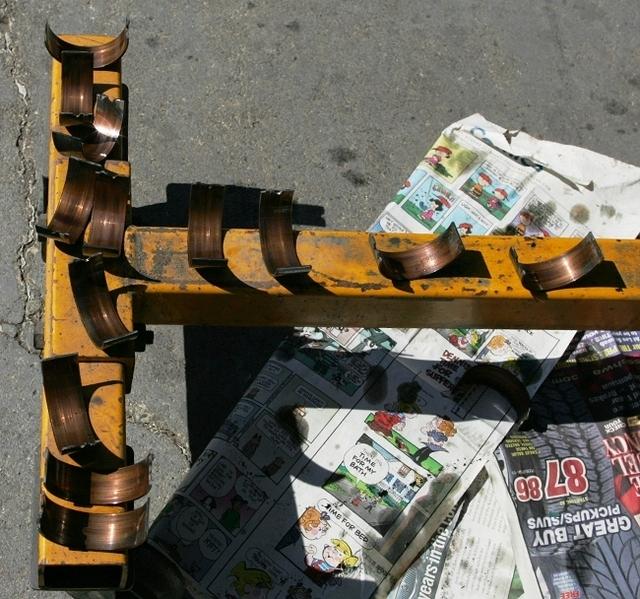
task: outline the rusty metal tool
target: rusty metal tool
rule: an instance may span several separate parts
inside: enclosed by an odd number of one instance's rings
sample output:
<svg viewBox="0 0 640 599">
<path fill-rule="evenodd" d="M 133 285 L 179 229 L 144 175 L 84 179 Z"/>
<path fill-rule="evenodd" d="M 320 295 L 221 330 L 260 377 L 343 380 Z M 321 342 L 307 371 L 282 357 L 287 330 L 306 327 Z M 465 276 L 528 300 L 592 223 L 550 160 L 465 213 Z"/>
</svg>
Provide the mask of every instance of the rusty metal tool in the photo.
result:
<svg viewBox="0 0 640 599">
<path fill-rule="evenodd" d="M 189 266 L 196 268 L 206 267 L 211 268 L 223 268 L 227 266 L 227 261 L 224 257 L 223 243 L 222 219 L 224 206 L 225 186 L 196 184 L 191 186 L 189 205 L 188 236 L 188 258 Z"/>
<path fill-rule="evenodd" d="M 415 280 L 437 272 L 454 261 L 464 250 L 464 246 L 455 224 L 451 224 L 441 235 L 422 244 L 406 250 L 394 251 L 382 250 L 377 247 L 374 234 L 369 235 L 370 243 L 382 275 L 393 280 Z"/>
<path fill-rule="evenodd" d="M 311 266 L 301 264 L 297 255 L 295 241 L 295 235 L 292 228 L 293 190 L 277 191 L 267 190 L 260 193 L 259 222 L 261 249 L 264 262 L 270 274 L 276 278 L 294 275 L 306 274 L 311 270 Z"/>
<path fill-rule="evenodd" d="M 431 327 L 436 328 L 471 327 L 488 328 L 598 329 L 605 322 L 614 330 L 635 330 L 640 327 L 640 268 L 640 240 L 598 240 L 608 265 L 606 271 L 592 273 L 599 287 L 571 286 L 548 292 L 543 300 L 524 287 L 508 256 L 510 247 L 515 246 L 523 257 L 536 261 L 562 254 L 575 245 L 577 240 L 565 238 L 530 239 L 507 236 L 464 236 L 464 272 L 404 282 L 401 286 L 385 277 L 378 270 L 369 244 L 368 233 L 356 231 L 302 230 L 297 234 L 296 251 L 303 262 L 313 262 L 313 270 L 307 275 L 314 285 L 301 293 L 293 293 L 268 272 L 261 254 L 260 232 L 253 230 L 229 229 L 225 235 L 225 254 L 229 260 L 229 269 L 243 287 L 221 284 L 203 285 L 201 276 L 187 265 L 187 231 L 183 228 L 129 226 L 125 233 L 124 253 L 130 266 L 148 280 L 126 278 L 121 285 L 144 284 L 134 298 L 135 321 L 149 324 L 180 324 L 234 326 L 293 326 Z M 409 249 L 425 242 L 422 234 L 376 233 L 379 246 Z"/>
<path fill-rule="evenodd" d="M 104 350 L 97 347 L 90 338 L 80 318 L 72 292 L 69 276 L 69 265 L 77 248 L 66 248 L 51 238 L 45 241 L 46 275 L 44 310 L 44 358 L 77 353 L 85 398 L 88 402 L 92 427 L 102 443 L 93 447 L 104 449 L 104 454 L 93 455 L 86 449 L 78 454 L 60 454 L 52 432 L 46 399 L 42 392 L 39 473 L 41 495 L 49 493 L 44 486 L 48 453 L 67 463 L 87 465 L 94 471 L 109 472 L 126 464 L 125 415 L 124 398 L 131 381 L 134 361 L 133 344 L 123 344 Z M 54 542 L 39 533 L 37 540 L 36 563 L 33 584 L 41 588 L 54 589 L 125 588 L 130 573 L 128 551 L 76 551 Z M 69 160 L 50 144 L 49 149 L 47 216 L 50 222 L 60 202 Z M 93 70 L 94 88 L 113 100 L 122 98 L 120 62 L 116 61 L 112 66 Z M 51 87 L 50 124 L 52 132 L 65 133 L 58 123 L 61 105 L 61 62 L 51 59 Z M 120 293 L 117 298 L 118 315 L 129 330 L 133 329 L 132 299 L 130 293 Z M 82 48 L 106 44 L 114 39 L 99 35 L 64 36 L 64 40 Z M 121 161 L 107 160 L 102 168 L 123 176 L 130 176 L 130 166 L 124 154 Z M 125 509 L 121 506 L 96 506 L 84 508 L 88 511 L 117 513 Z M 106 271 L 107 285 L 113 289 L 121 289 L 122 278 Z M 56 503 L 72 507 L 65 499 L 58 499 Z M 126 120 L 122 135 L 126 136 Z"/>
</svg>

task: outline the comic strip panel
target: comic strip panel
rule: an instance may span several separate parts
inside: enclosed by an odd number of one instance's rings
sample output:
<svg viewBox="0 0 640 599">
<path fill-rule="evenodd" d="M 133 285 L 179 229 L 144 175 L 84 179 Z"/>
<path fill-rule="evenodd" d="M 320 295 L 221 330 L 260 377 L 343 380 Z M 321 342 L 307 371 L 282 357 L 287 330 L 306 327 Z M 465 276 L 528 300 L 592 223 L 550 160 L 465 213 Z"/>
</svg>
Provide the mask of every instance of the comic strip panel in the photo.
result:
<svg viewBox="0 0 640 599">
<path fill-rule="evenodd" d="M 477 355 L 476 360 L 480 362 L 499 362 L 500 366 L 512 371 L 526 386 L 537 382 L 542 375 L 541 366 L 542 360 L 552 352 L 558 342 L 556 337 L 545 331 L 525 331 L 529 334 L 529 338 L 522 338 L 509 335 L 507 331 L 494 330 L 482 349 Z"/>
<path fill-rule="evenodd" d="M 426 168 L 436 173 L 441 177 L 449 181 L 455 180 L 477 157 L 476 153 L 456 143 L 451 139 L 441 134 L 419 165 L 420 168 Z"/>
<path fill-rule="evenodd" d="M 299 377 L 294 375 L 280 391 L 269 407 L 275 414 L 278 421 L 294 434 L 310 443 L 314 441 L 320 433 L 333 417 L 340 405 Z"/>
<path fill-rule="evenodd" d="M 278 362 L 273 360 L 269 360 L 254 380 L 250 388 L 245 392 L 244 397 L 258 402 L 264 405 L 275 395 L 278 390 L 292 375 L 292 371 L 283 366 Z"/>
<path fill-rule="evenodd" d="M 523 208 L 503 230 L 495 231 L 499 234 L 544 238 L 564 235 L 570 223 L 558 213 L 556 204 L 552 200 L 544 201 L 533 191 L 528 197 Z"/>
<path fill-rule="evenodd" d="M 298 435 L 288 428 L 284 428 L 270 413 L 263 413 L 241 436 L 231 441 L 240 451 L 249 460 L 267 476 L 272 479 L 275 483 L 279 483 L 308 445 Z"/>
<path fill-rule="evenodd" d="M 502 219 L 519 199 L 519 195 L 513 186 L 509 185 L 501 176 L 500 172 L 487 163 L 483 163 L 480 167 L 479 166 L 461 187 L 462 191 L 479 204 L 498 220 Z"/>
<path fill-rule="evenodd" d="M 370 391 L 367 397 L 375 397 L 379 393 L 376 387 L 382 387 L 386 397 L 390 396 L 394 399 L 384 404 L 383 408 L 368 412 L 364 411 L 365 417 L 364 422 L 371 431 L 398 449 L 430 474 L 436 476 L 442 471 L 443 466 L 437 453 L 448 451 L 447 447 L 450 440 L 457 432 L 455 425 L 448 418 L 435 415 L 430 419 L 418 418 L 418 415 L 433 414 L 434 406 L 441 404 L 441 400 L 436 399 L 412 371 L 396 363 L 393 372 L 387 371 L 387 380 L 380 380 Z"/>
<path fill-rule="evenodd" d="M 379 349 L 383 349 L 389 351 L 395 347 L 396 342 L 388 336 L 385 332 L 378 328 L 365 329 L 363 328 L 341 327 L 328 327 L 324 329 L 326 334 L 350 352 L 354 353 L 367 352 Z"/>
<path fill-rule="evenodd" d="M 193 579 L 199 582 L 203 579 L 231 542 L 212 518 L 208 517 L 203 509 L 182 495 L 174 495 L 159 515 L 154 523 L 150 537 L 151 543 L 156 542 L 160 548 L 179 564 Z"/>
<path fill-rule="evenodd" d="M 369 230 L 371 232 L 410 232 L 407 228 L 390 215 L 386 210 L 376 221 Z"/>
<path fill-rule="evenodd" d="M 227 599 L 243 599 L 248 598 L 273 599 L 286 596 L 281 593 L 285 589 L 301 593 L 300 597 L 312 599 L 311 590 L 303 582 L 301 576 L 297 581 L 283 568 L 274 562 L 263 549 L 255 547 L 248 547 L 237 554 L 227 569 L 220 574 L 207 590 L 214 596 Z"/>
<path fill-rule="evenodd" d="M 452 206 L 456 200 L 451 190 L 432 177 L 427 175 L 415 188 L 400 205 L 402 210 L 427 229 L 432 229 L 443 217 Z"/>
<path fill-rule="evenodd" d="M 460 202 L 438 225 L 435 232 L 439 234 L 444 232 L 453 221 L 461 237 L 468 235 L 478 235 L 486 233 L 493 224 L 485 218 L 476 210 L 472 206 L 465 202 Z"/>
<path fill-rule="evenodd" d="M 266 495 L 229 461 L 222 456 L 218 461 L 214 462 L 203 477 L 194 482 L 188 491 L 189 497 L 196 501 L 230 534 L 237 535 L 249 521 L 266 499 Z"/>
<path fill-rule="evenodd" d="M 217 438 L 228 439 L 239 434 L 242 430 L 248 426 L 254 416 L 261 407 L 250 401 L 242 399 L 236 405 L 232 411 L 222 424 L 216 433 Z"/>
<path fill-rule="evenodd" d="M 345 579 L 362 579 L 376 573 L 374 568 L 363 570 L 363 565 L 370 562 L 362 545 L 368 542 L 366 535 L 328 500 L 322 500 L 306 508 L 301 516 L 277 543 L 276 550 L 283 556 L 318 587 L 334 586 L 339 595 L 339 587 Z M 380 572 L 379 578 L 384 577 L 384 572 Z"/>
<path fill-rule="evenodd" d="M 456 348 L 468 356 L 473 358 L 492 331 L 488 329 L 476 329 L 456 328 L 454 329 L 435 329 L 439 334 Z"/>
<path fill-rule="evenodd" d="M 403 183 L 402 187 L 396 194 L 393 200 L 394 202 L 399 203 L 410 193 L 414 190 L 419 183 L 427 176 L 427 171 L 417 168 L 411 174 Z"/>
<path fill-rule="evenodd" d="M 426 481 L 424 477 L 395 457 L 367 435 L 362 435 L 354 446 L 346 452 L 342 462 L 333 475 L 327 479 L 323 486 L 324 490 L 330 493 L 364 520 L 383 536 Z"/>
<path fill-rule="evenodd" d="M 297 360 L 339 390 L 352 397 L 366 381 L 371 370 L 381 362 L 391 348 L 395 346 L 395 342 L 378 329 L 360 329 L 360 339 L 352 351 L 347 351 L 323 329 L 315 327 L 304 327 L 297 336 L 291 337 L 280 346 L 276 353 L 279 360 L 286 361 L 293 359 Z M 371 346 L 370 351 L 362 351 Z"/>
</svg>

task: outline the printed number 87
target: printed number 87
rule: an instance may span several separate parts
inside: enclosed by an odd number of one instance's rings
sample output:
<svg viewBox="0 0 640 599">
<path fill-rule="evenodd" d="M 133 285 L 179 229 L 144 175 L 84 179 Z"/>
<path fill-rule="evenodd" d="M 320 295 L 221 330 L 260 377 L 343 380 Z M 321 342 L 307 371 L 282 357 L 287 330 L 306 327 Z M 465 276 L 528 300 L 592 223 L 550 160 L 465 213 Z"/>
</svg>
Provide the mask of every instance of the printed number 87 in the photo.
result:
<svg viewBox="0 0 640 599">
<path fill-rule="evenodd" d="M 539 501 L 544 498 L 551 499 L 573 495 L 581 495 L 587 492 L 589 485 L 586 475 L 586 468 L 582 459 L 571 457 L 561 461 L 554 459 L 546 461 L 546 472 L 544 490 L 543 494 L 541 477 L 534 475 L 526 477 L 522 476 L 518 477 L 514 480 L 514 488 L 517 498 L 520 502 Z M 561 475 L 565 477 L 561 481 Z"/>
</svg>

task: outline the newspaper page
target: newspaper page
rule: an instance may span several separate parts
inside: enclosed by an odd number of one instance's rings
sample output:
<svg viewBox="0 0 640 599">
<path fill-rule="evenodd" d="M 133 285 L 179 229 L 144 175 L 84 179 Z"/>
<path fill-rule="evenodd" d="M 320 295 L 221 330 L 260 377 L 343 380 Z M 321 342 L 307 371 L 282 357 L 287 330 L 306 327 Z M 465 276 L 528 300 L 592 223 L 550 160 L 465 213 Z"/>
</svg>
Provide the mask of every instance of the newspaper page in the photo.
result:
<svg viewBox="0 0 640 599">
<path fill-rule="evenodd" d="M 516 567 L 510 528 L 504 510 L 504 504 L 493 482 L 484 468 L 469 488 L 459 506 L 447 516 L 428 543 L 423 553 L 407 570 L 389 595 L 389 599 L 448 599 L 459 598 L 464 594 L 475 599 L 519 599 L 524 596 L 523 585 Z M 498 485 L 505 485 L 498 479 Z"/>
<path fill-rule="evenodd" d="M 518 375 L 533 395 L 574 336 L 568 331 L 511 331 L 492 329 L 409 330 L 306 327 L 287 339 L 257 377 L 152 527 L 149 541 L 186 572 L 195 595 L 242 598 L 251 592 L 262 597 L 354 597 L 385 596 L 455 506 L 514 423 L 517 415 L 506 399 L 489 389 L 475 388 L 461 398 L 452 392 L 461 374 L 476 361 L 496 362 Z M 573 170 L 564 175 L 535 160 L 549 148 L 523 133 L 508 133 L 476 114 L 447 128 L 374 225 L 373 230 L 440 231 L 453 221 L 463 235 L 502 232 L 532 236 L 602 234 L 607 228 L 618 237 L 635 235 L 640 226 L 640 217 L 619 220 L 628 206 L 630 216 L 637 207 L 628 191 L 616 210 L 600 210 L 600 187 L 589 180 L 584 187 Z M 640 169 L 618 164 L 619 177 L 602 175 L 609 187 L 622 180 L 637 193 Z M 552 144 L 558 163 L 580 161 L 585 150 Z M 509 152 L 509 141 L 519 140 L 521 156 Z"/>
<path fill-rule="evenodd" d="M 508 487 L 515 505 L 514 527 L 521 532 L 542 596 L 557 599 L 572 599 L 640 596 L 640 332 L 584 332 L 574 349 L 559 365 L 534 399 L 528 430 L 509 435 L 498 452 L 504 462 Z"/>
</svg>

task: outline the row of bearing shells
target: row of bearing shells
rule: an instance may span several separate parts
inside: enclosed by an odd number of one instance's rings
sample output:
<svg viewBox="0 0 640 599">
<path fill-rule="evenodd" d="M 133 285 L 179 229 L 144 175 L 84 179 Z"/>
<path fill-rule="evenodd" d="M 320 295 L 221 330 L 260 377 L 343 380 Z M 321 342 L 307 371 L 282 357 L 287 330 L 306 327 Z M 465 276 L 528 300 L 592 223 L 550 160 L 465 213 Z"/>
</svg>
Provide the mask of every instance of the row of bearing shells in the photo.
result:
<svg viewBox="0 0 640 599">
<path fill-rule="evenodd" d="M 259 224 L 261 248 L 264 262 L 270 274 L 276 278 L 308 274 L 312 266 L 301 264 L 296 253 L 295 238 L 292 228 L 293 191 L 264 191 L 260 193 Z M 420 245 L 399 251 L 379 250 L 374 234 L 368 237 L 381 274 L 388 279 L 399 281 L 415 280 L 441 272 L 461 257 L 465 251 L 464 243 L 453 222 L 442 234 Z M 189 265 L 195 268 L 226 268 L 227 262 L 224 256 L 222 220 L 225 194 L 225 186 L 199 184 L 192 186 L 189 208 L 188 241 L 188 255 Z M 603 261 L 603 255 L 593 235 L 589 234 L 567 253 L 538 263 L 520 263 L 515 248 L 510 248 L 510 256 L 523 285 L 532 291 L 541 292 L 559 288 L 579 280 Z"/>
<path fill-rule="evenodd" d="M 108 290 L 104 270 L 103 257 L 120 257 L 127 216 L 130 193 L 129 177 L 121 176 L 107 169 L 104 163 L 114 152 L 122 131 L 125 113 L 125 102 L 94 91 L 94 71 L 118 62 L 128 47 L 128 22 L 121 34 L 107 43 L 89 47 L 75 45 L 56 35 L 47 24 L 45 31 L 45 44 L 52 57 L 61 63 L 61 91 L 59 123 L 67 132 L 52 131 L 53 144 L 57 152 L 67 158 L 67 172 L 60 199 L 49 222 L 37 224 L 37 234 L 77 248 L 82 240 L 82 254 L 91 257 L 70 262 L 69 273 L 73 293 L 81 319 L 94 345 L 105 350 L 116 344 L 132 340 L 136 334 L 128 331 L 119 316 Z M 137 464 L 114 454 L 100 440 L 92 425 L 81 377 L 80 363 L 77 353 L 42 359 L 43 386 L 52 434 L 60 454 L 73 460 L 77 466 L 46 452 L 44 485 L 47 492 L 43 494 L 39 531 L 47 539 L 75 550 L 122 551 L 138 546 L 145 540 L 148 527 L 148 503 L 135 509 L 133 502 L 147 494 L 150 488 L 151 455 Z M 116 511 L 88 511 L 65 505 L 58 500 L 70 502 L 76 506 L 118 506 Z"/>
</svg>

